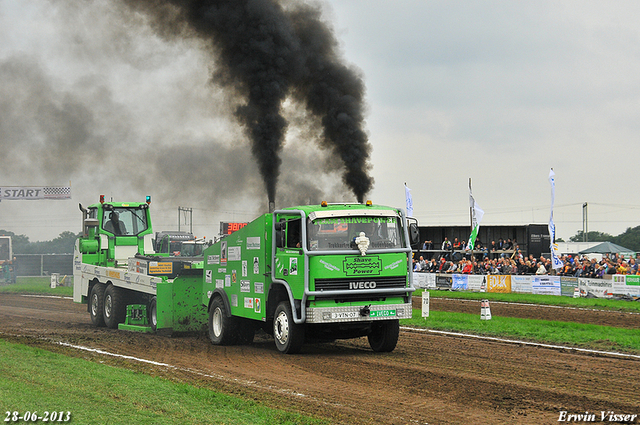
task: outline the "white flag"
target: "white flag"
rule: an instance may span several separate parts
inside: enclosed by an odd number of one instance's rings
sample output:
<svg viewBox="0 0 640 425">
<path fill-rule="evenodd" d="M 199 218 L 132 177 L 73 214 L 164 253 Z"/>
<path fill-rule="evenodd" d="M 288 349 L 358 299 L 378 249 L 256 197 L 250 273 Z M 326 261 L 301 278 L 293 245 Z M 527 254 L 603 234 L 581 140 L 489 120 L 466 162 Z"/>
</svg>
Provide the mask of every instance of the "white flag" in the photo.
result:
<svg viewBox="0 0 640 425">
<path fill-rule="evenodd" d="M 550 249 L 553 269 L 558 269 L 563 267 L 563 263 L 559 257 L 558 247 L 555 243 L 555 225 L 553 219 L 553 211 L 555 199 L 555 174 L 552 168 L 549 174 L 549 180 L 551 187 L 551 203 L 550 216 L 548 228 L 549 233 L 550 237 Z"/>
<path fill-rule="evenodd" d="M 411 193 L 410 194 L 411 189 L 409 189 L 405 182 L 405 189 L 406 205 L 407 217 L 412 217 L 413 215 L 413 203 Z"/>
<path fill-rule="evenodd" d="M 470 206 L 472 213 L 472 230 L 467 246 L 468 250 L 473 250 L 475 246 L 475 242 L 478 234 L 479 226 L 484 214 L 484 212 L 479 206 L 474 199 L 470 189 L 469 198 Z"/>
</svg>

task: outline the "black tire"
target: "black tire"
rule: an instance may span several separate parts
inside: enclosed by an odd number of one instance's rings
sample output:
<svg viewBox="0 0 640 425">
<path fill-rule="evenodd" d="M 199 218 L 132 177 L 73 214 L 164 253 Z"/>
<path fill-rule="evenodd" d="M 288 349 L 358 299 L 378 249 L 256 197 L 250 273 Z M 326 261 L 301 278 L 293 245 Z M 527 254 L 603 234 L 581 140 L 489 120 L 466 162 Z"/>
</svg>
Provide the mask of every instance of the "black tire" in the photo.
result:
<svg viewBox="0 0 640 425">
<path fill-rule="evenodd" d="M 234 317 L 228 317 L 224 302 L 221 297 L 216 296 L 212 301 L 209 311 L 209 323 L 208 327 L 209 331 L 209 338 L 214 345 L 232 345 L 236 343 L 237 339 L 237 322 Z"/>
<path fill-rule="evenodd" d="M 92 323 L 98 327 L 104 327 L 105 325 L 103 309 L 104 311 L 104 297 L 106 286 L 100 283 L 95 283 L 92 288 L 90 292 L 89 303 L 88 307 Z"/>
<path fill-rule="evenodd" d="M 368 338 L 369 344 L 373 351 L 378 352 L 390 352 L 394 350 L 397 344 L 399 333 L 399 320 L 384 320 L 386 321 L 375 322 L 372 324 L 372 328 Z"/>
<path fill-rule="evenodd" d="M 112 329 L 116 329 L 120 323 L 124 322 L 126 314 L 126 306 L 124 290 L 109 284 L 105 290 L 104 303 L 104 321 L 107 327 Z"/>
<path fill-rule="evenodd" d="M 156 332 L 157 328 L 157 300 L 155 296 L 152 298 L 149 303 L 148 310 L 148 315 L 149 323 L 151 327 L 153 332 Z"/>
<path fill-rule="evenodd" d="M 294 354 L 300 352 L 302 346 L 304 342 L 304 325 L 295 324 L 292 312 L 291 307 L 288 301 L 281 301 L 277 307 L 274 315 L 273 324 L 273 334 L 276 346 L 281 353 L 288 354 Z"/>
</svg>

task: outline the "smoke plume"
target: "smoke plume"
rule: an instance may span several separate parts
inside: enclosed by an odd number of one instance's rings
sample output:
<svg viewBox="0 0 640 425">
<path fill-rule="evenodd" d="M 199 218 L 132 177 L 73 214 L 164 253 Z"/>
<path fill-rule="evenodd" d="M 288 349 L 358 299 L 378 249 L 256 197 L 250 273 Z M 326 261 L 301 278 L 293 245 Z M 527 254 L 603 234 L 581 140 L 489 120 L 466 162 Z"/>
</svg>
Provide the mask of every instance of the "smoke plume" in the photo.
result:
<svg viewBox="0 0 640 425">
<path fill-rule="evenodd" d="M 322 144 L 339 157 L 344 165 L 343 181 L 353 192 L 360 203 L 373 184 L 373 179 L 368 175 L 370 148 L 367 137 L 363 129 L 364 85 L 358 73 L 341 62 L 338 52 L 338 44 L 330 28 L 322 20 L 319 8 L 305 3 L 293 4 L 287 7 L 275 0 L 132 0 L 127 3 L 135 10 L 141 10 L 152 18 L 157 32 L 166 37 L 195 37 L 206 42 L 214 58 L 212 81 L 232 94 L 238 104 L 234 113 L 252 144 L 252 152 L 258 164 L 270 202 L 275 201 L 277 181 L 280 174 L 281 155 L 287 124 L 282 112 L 283 102 L 290 96 L 305 106 L 315 119 L 320 119 L 323 130 Z"/>
</svg>

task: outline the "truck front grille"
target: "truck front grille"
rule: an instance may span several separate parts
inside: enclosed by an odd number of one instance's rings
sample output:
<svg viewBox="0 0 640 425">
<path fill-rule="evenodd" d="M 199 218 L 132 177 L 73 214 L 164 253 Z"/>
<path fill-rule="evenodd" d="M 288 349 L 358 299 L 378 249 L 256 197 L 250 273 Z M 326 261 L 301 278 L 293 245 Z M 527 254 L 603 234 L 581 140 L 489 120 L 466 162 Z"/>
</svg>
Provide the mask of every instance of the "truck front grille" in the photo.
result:
<svg viewBox="0 0 640 425">
<path fill-rule="evenodd" d="M 388 277 L 372 276 L 367 277 L 351 278 L 321 279 L 314 279 L 315 291 L 353 290 L 355 292 L 366 289 L 406 288 L 407 279 L 406 276 L 392 276 Z"/>
</svg>

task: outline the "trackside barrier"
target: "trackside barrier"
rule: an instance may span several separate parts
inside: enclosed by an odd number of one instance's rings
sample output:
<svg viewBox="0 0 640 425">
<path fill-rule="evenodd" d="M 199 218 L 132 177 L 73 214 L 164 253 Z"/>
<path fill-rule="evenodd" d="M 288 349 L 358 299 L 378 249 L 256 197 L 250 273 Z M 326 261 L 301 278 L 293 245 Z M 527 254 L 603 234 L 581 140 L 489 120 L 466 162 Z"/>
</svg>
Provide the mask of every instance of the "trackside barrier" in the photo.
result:
<svg viewBox="0 0 640 425">
<path fill-rule="evenodd" d="M 600 298 L 609 298 L 617 296 L 627 296 L 640 297 L 640 275 L 613 275 L 611 279 L 597 279 L 542 275 L 544 276 L 526 275 L 469 275 L 413 272 L 413 282 L 415 287 L 425 289 L 432 289 L 462 291 L 502 293 L 527 293 L 547 295 L 568 296 L 573 297 L 575 293 L 579 292 L 581 296 L 594 296 Z"/>
</svg>

